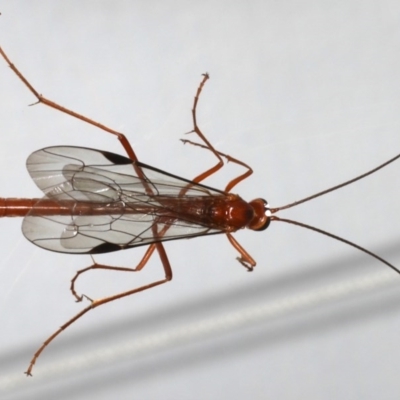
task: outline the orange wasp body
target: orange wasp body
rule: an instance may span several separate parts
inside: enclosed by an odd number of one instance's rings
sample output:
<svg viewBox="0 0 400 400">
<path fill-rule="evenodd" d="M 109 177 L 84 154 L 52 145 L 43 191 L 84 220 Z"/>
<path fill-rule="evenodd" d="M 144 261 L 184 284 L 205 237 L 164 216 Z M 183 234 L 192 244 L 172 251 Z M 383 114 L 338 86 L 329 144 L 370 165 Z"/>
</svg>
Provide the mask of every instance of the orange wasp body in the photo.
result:
<svg viewBox="0 0 400 400">
<path fill-rule="evenodd" d="M 14 72 L 41 103 L 77 118 L 116 136 L 127 153 L 127 157 L 104 151 L 80 147 L 64 146 L 49 147 L 35 152 L 27 159 L 27 169 L 36 184 L 46 195 L 39 199 L 0 198 L 0 217 L 24 217 L 22 229 L 25 236 L 33 243 L 48 250 L 76 254 L 98 254 L 147 245 L 147 249 L 142 259 L 135 268 L 116 267 L 96 263 L 77 272 L 71 282 L 71 292 L 78 302 L 84 298 L 75 292 L 75 282 L 79 275 L 89 270 L 100 269 L 131 272 L 142 270 L 156 249 L 159 255 L 165 274 L 164 278 L 144 286 L 103 298 L 95 300 L 63 325 L 46 340 L 33 356 L 26 373 L 30 376 L 36 360 L 49 343 L 70 325 L 89 311 L 104 304 L 162 284 L 172 279 L 172 270 L 163 245 L 164 241 L 214 234 L 225 234 L 239 254 L 238 261 L 251 272 L 256 263 L 231 234 L 243 228 L 259 231 L 266 229 L 272 221 L 282 221 L 310 229 L 348 244 L 374 257 L 399 273 L 397 268 L 370 251 L 335 235 L 308 225 L 274 215 L 277 211 L 292 207 L 350 184 L 371 174 L 398 159 L 399 155 L 363 175 L 296 202 L 277 208 L 270 208 L 267 202 L 261 198 L 248 202 L 230 191 L 239 183 L 251 175 L 253 171 L 247 164 L 215 149 L 198 127 L 196 119 L 196 109 L 200 94 L 209 75 L 205 73 L 195 95 L 192 113 L 194 129 L 190 132 L 197 135 L 202 143 L 181 140 L 212 152 L 218 160 L 217 164 L 191 180 L 181 178 L 140 162 L 126 137 L 122 134 L 84 116 L 63 107 L 39 94 L 8 58 L 0 47 L 0 53 Z M 201 184 L 224 165 L 223 158 L 245 168 L 245 172 L 229 182 L 223 191 Z"/>
</svg>

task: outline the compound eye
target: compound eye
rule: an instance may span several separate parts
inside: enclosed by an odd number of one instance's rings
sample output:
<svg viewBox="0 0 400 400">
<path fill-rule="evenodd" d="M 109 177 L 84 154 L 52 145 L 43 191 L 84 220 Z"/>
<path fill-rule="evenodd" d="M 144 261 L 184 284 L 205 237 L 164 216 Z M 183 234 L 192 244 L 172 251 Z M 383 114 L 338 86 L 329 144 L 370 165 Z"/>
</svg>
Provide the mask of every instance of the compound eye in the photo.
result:
<svg viewBox="0 0 400 400">
<path fill-rule="evenodd" d="M 271 220 L 271 213 L 270 208 L 268 202 L 264 199 L 258 199 L 254 200 L 250 203 L 254 210 L 255 214 L 254 218 L 249 225 L 248 228 L 257 231 L 262 231 L 268 228 Z"/>
</svg>

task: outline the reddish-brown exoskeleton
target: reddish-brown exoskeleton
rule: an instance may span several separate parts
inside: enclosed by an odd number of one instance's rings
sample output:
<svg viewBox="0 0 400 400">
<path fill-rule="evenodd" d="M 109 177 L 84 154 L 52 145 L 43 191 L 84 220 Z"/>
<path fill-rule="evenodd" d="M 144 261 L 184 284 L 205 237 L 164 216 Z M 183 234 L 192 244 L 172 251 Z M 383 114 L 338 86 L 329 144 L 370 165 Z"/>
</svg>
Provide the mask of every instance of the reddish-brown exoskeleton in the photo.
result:
<svg viewBox="0 0 400 400">
<path fill-rule="evenodd" d="M 111 296 L 91 301 L 89 305 L 64 324 L 41 345 L 30 362 L 26 374 L 30 375 L 37 359 L 48 344 L 65 329 L 89 311 L 104 304 L 162 284 L 172 279 L 172 270 L 162 242 L 171 240 L 223 233 L 239 254 L 238 261 L 251 272 L 256 263 L 231 234 L 243 228 L 259 231 L 266 229 L 272 221 L 282 221 L 313 230 L 348 244 L 374 257 L 399 273 L 398 269 L 372 252 L 342 238 L 303 223 L 274 216 L 277 211 L 292 207 L 352 183 L 373 173 L 399 158 L 400 154 L 365 174 L 299 201 L 277 208 L 270 208 L 266 200 L 260 199 L 247 202 L 237 195 L 230 192 L 237 184 L 251 175 L 253 171 L 247 164 L 215 149 L 197 126 L 196 109 L 200 94 L 209 75 L 205 73 L 195 95 L 192 113 L 194 127 L 192 131 L 203 143 L 197 143 L 186 139 L 181 140 L 212 152 L 218 160 L 214 166 L 191 180 L 175 176 L 140 162 L 127 139 L 123 134 L 61 106 L 39 94 L 8 58 L 0 47 L 0 53 L 14 72 L 41 103 L 77 118 L 116 136 L 127 153 L 127 157 L 103 151 L 79 147 L 63 146 L 49 147 L 35 152 L 27 159 L 27 168 L 33 180 L 45 194 L 44 198 L 28 199 L 0 198 L 0 217 L 24 217 L 22 231 L 29 241 L 43 248 L 54 251 L 75 254 L 100 254 L 140 246 L 148 246 L 144 256 L 135 268 L 115 267 L 96 263 L 77 272 L 72 280 L 70 289 L 78 302 L 83 299 L 75 292 L 75 282 L 79 275 L 89 270 L 102 269 L 121 271 L 139 271 L 144 268 L 153 253 L 157 251 L 164 269 L 165 277 L 150 284 Z M 223 158 L 244 167 L 245 172 L 228 183 L 223 191 L 206 186 L 200 183 L 219 170 L 224 165 Z"/>
</svg>

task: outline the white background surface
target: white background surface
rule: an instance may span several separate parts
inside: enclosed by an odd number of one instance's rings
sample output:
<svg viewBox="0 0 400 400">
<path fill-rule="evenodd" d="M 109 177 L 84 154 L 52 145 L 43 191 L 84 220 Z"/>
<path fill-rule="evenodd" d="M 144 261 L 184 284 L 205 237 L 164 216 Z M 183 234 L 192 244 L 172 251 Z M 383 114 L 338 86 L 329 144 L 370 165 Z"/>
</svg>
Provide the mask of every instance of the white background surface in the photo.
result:
<svg viewBox="0 0 400 400">
<path fill-rule="evenodd" d="M 192 128 L 190 107 L 202 73 L 208 71 L 211 77 L 202 94 L 198 113 L 200 127 L 217 148 L 250 164 L 256 173 L 235 189 L 243 198 L 265 197 L 272 206 L 280 206 L 356 176 L 400 152 L 400 4 L 395 1 L 278 2 L 270 1 L 133 2 L 79 1 L 15 1 L 1 4 L 0 45 L 41 94 L 125 133 L 141 161 L 190 179 L 214 163 L 212 155 L 177 141 Z M 33 246 L 22 237 L 18 219 L 1 220 L 0 305 L 0 388 L 2 398 L 108 399 L 112 398 L 165 399 L 277 398 L 282 399 L 396 399 L 400 389 L 400 278 L 382 264 L 345 245 L 307 231 L 277 223 L 264 232 L 239 232 L 235 236 L 259 264 L 250 275 L 235 260 L 236 254 L 223 235 L 165 244 L 174 272 L 174 280 L 164 286 L 99 308 L 75 323 L 44 351 L 30 380 L 23 377 L 30 358 L 43 340 L 84 306 L 73 302 L 68 287 L 75 270 L 90 265 L 90 258 L 51 253 Z M 26 107 L 36 100 L 0 59 L 1 196 L 8 197 L 39 197 L 39 193 L 24 168 L 25 159 L 35 149 L 60 144 L 94 147 L 124 154 L 116 138 L 44 106 Z M 399 162 L 364 181 L 282 214 L 356 241 L 400 267 Z M 94 298 L 128 289 L 163 276 L 156 256 L 139 275 L 91 272 L 78 282 L 78 290 Z M 145 249 L 133 249 L 96 260 L 133 267 Z M 221 188 L 241 170 L 230 165 L 205 183 Z"/>
</svg>

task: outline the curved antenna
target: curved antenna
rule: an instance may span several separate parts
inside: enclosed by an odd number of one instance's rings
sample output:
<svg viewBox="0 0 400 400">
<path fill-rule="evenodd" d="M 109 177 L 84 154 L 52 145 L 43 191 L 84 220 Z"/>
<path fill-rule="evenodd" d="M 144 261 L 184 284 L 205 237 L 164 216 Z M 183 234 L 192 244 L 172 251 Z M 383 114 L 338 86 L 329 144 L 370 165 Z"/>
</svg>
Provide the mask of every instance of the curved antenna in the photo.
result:
<svg viewBox="0 0 400 400">
<path fill-rule="evenodd" d="M 279 221 L 284 222 L 302 227 L 319 233 L 334 239 L 340 241 L 361 251 L 367 254 L 381 262 L 386 265 L 399 274 L 400 274 L 400 270 L 393 265 L 376 254 L 352 242 L 338 236 L 310 225 L 305 224 L 294 220 L 282 218 L 278 217 L 274 215 L 275 216 L 271 216 L 271 221 Z"/>
<path fill-rule="evenodd" d="M 353 183 L 366 177 L 376 172 L 381 169 L 400 158 L 400 153 L 398 155 L 382 164 L 375 168 L 369 171 L 350 180 L 315 194 L 289 204 L 279 207 L 271 209 L 271 213 L 275 213 L 275 212 L 293 207 L 305 202 L 309 201 L 323 195 L 336 190 Z M 365 249 L 362 250 L 365 251 Z"/>
</svg>

